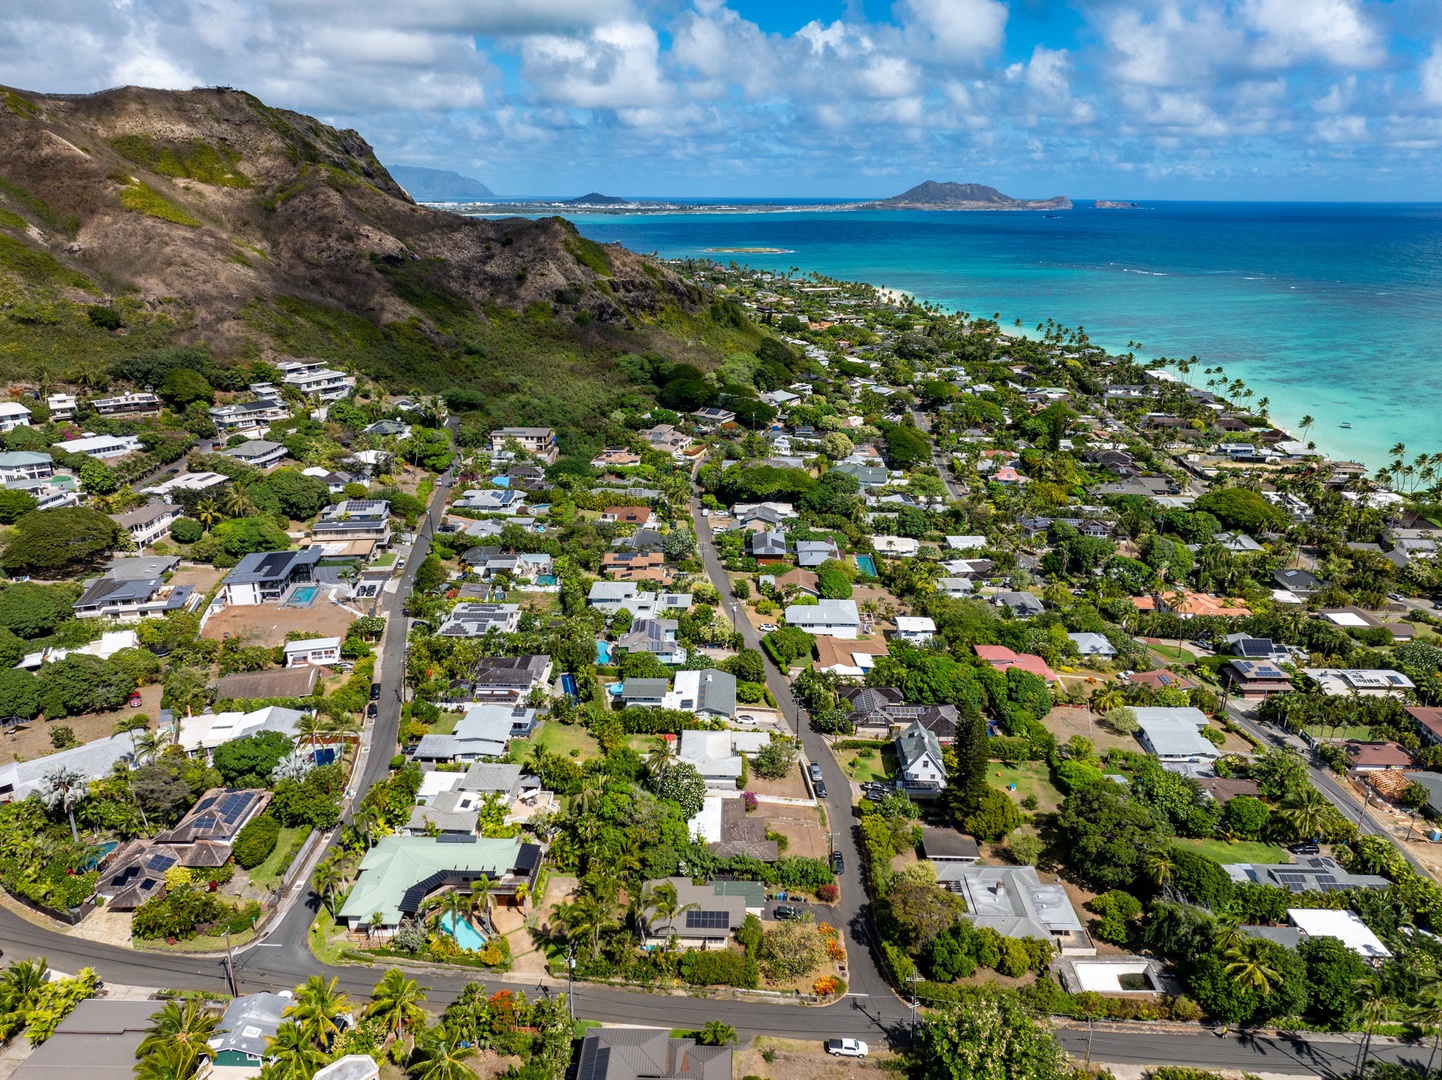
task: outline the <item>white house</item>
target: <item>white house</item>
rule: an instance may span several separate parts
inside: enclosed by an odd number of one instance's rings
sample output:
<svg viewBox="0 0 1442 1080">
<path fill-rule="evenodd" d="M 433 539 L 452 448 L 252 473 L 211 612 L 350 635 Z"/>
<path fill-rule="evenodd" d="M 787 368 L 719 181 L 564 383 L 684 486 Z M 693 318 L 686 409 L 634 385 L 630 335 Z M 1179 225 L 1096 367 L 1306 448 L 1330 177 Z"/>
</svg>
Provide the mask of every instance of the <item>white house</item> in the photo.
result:
<svg viewBox="0 0 1442 1080">
<path fill-rule="evenodd" d="M 1097 657 L 1108 659 L 1117 656 L 1117 650 L 1104 635 L 1096 633 L 1079 632 L 1066 634 L 1068 638 L 1077 648 L 1080 657 Z"/>
<path fill-rule="evenodd" d="M 1303 672 L 1328 696 L 1347 696 L 1354 694 L 1377 697 L 1391 696 L 1402 697 L 1406 691 L 1414 688 L 1414 683 L 1407 677 L 1393 670 L 1304 668 Z"/>
<path fill-rule="evenodd" d="M 279 463 L 286 455 L 286 447 L 282 444 L 264 439 L 253 439 L 245 442 L 231 449 L 224 451 L 225 455 L 259 469 L 267 469 Z"/>
<path fill-rule="evenodd" d="M 789 625 L 797 627 L 815 635 L 853 639 L 858 636 L 860 623 L 858 608 L 854 600 L 846 599 L 824 599 L 813 605 L 791 605 L 785 609 L 785 620 Z"/>
<path fill-rule="evenodd" d="M 167 534 L 171 526 L 183 513 L 183 508 L 179 505 L 164 503 L 154 503 L 126 513 L 110 515 L 111 519 L 126 531 L 137 548 L 145 548 Z"/>
<path fill-rule="evenodd" d="M 917 555 L 920 546 L 919 541 L 914 538 L 889 535 L 873 535 L 870 539 L 874 549 L 878 554 L 902 557 L 913 557 Z"/>
<path fill-rule="evenodd" d="M 341 637 L 329 637 L 294 641 L 286 643 L 284 647 L 285 667 L 318 666 L 333 664 L 340 660 Z"/>
<path fill-rule="evenodd" d="M 326 367 L 322 361 L 282 361 L 274 366 L 281 372 L 283 382 L 298 389 L 301 393 L 325 402 L 338 400 L 346 396 L 355 385 L 355 378 Z"/>
<path fill-rule="evenodd" d="M 74 419 L 78 412 L 78 398 L 73 394 L 56 393 L 47 396 L 47 406 L 51 421 L 62 421 Z"/>
<path fill-rule="evenodd" d="M 1134 709 L 1139 723 L 1138 740 L 1145 750 L 1165 762 L 1210 762 L 1222 755 L 1218 747 L 1200 735 L 1200 730 L 1208 725 L 1207 716 L 1198 709 L 1190 707 L 1148 707 Z"/>
<path fill-rule="evenodd" d="M 946 539 L 946 546 L 949 550 L 964 551 L 984 549 L 989 545 L 985 536 L 977 535 L 957 535 L 947 534 Z"/>
<path fill-rule="evenodd" d="M 53 458 L 49 453 L 28 451 L 13 451 L 0 453 L 0 482 L 8 482 L 20 480 L 41 479 L 52 476 L 54 472 Z"/>
<path fill-rule="evenodd" d="M 19 426 L 31 426 L 31 415 L 29 409 L 18 402 L 5 402 L 0 404 L 0 432 L 10 432 Z"/>
<path fill-rule="evenodd" d="M 715 669 L 678 671 L 675 677 L 674 688 L 664 699 L 664 708 L 691 711 L 702 717 L 728 720 L 735 718 L 737 681 L 734 675 Z"/>
<path fill-rule="evenodd" d="M 687 730 L 681 733 L 678 755 L 680 761 L 693 764 L 709 787 L 733 791 L 742 774 L 741 755 L 756 753 L 770 742 L 770 735 L 764 732 Z"/>
<path fill-rule="evenodd" d="M 896 632 L 894 636 L 896 640 L 919 644 L 929 643 L 933 638 L 936 630 L 935 622 L 930 617 L 898 616 L 896 620 Z"/>
<path fill-rule="evenodd" d="M 914 722 L 899 734 L 895 740 L 903 790 L 912 798 L 933 798 L 940 794 L 946 783 L 947 776 L 942 747 L 937 736 L 919 722 Z"/>
<path fill-rule="evenodd" d="M 83 454 L 102 460 L 108 458 L 139 452 L 142 448 L 139 436 L 131 435 L 114 436 L 110 435 L 96 435 L 92 433 L 79 438 L 54 444 L 52 448 L 71 453 Z"/>
</svg>

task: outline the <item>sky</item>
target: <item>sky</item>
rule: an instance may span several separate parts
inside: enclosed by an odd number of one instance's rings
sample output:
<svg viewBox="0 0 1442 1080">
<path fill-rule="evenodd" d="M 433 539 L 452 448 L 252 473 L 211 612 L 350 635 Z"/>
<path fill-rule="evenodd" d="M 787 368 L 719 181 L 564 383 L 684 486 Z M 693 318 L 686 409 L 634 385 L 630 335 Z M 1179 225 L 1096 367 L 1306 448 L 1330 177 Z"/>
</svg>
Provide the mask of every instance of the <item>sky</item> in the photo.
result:
<svg viewBox="0 0 1442 1080">
<path fill-rule="evenodd" d="M 451 169 L 478 178 L 500 194 L 835 198 L 887 196 L 927 179 L 988 183 L 1022 197 L 1442 202 L 1442 4 L 1435 0 L 646 0 L 5 0 L 0 6 L 0 82 L 38 92 L 85 92 L 126 84 L 173 88 L 226 84 L 363 134 L 385 162 Z"/>
</svg>

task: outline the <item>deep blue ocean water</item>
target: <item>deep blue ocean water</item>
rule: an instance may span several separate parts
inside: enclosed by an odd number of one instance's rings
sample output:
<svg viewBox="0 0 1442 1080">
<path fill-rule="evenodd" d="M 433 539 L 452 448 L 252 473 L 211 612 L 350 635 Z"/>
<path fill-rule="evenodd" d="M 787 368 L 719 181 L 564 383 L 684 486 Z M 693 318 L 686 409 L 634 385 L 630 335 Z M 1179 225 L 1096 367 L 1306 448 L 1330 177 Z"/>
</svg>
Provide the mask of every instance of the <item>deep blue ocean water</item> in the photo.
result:
<svg viewBox="0 0 1442 1080">
<path fill-rule="evenodd" d="M 1163 203 L 1136 210 L 1077 209 L 1050 217 L 1034 212 L 911 212 L 814 210 L 715 214 L 578 215 L 573 218 L 586 236 L 665 257 L 701 256 L 716 247 L 773 247 L 785 254 L 711 255 L 773 270 L 799 269 L 896 288 L 947 307 L 1034 325 L 1049 318 L 1086 329 L 1095 342 L 1121 352 L 1129 340 L 1143 342 L 1142 356 L 1199 357 L 1202 367 L 1220 365 L 1270 400 L 1272 417 L 1296 433 L 1303 414 L 1317 418 L 1311 437 L 1325 451 L 1380 465 L 1392 443 L 1403 441 L 1412 453 L 1442 450 L 1442 205 Z M 1206 384 L 1199 367 L 1191 376 L 1195 386 Z"/>
</svg>

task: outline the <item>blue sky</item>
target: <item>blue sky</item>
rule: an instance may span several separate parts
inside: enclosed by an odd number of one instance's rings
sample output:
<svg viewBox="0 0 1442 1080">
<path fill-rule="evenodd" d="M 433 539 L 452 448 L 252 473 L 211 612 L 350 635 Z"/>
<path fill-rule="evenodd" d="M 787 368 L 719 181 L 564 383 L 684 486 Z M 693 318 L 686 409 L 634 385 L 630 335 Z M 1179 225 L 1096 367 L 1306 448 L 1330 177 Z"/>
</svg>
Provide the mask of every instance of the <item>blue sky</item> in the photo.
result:
<svg viewBox="0 0 1442 1080">
<path fill-rule="evenodd" d="M 896 193 L 924 179 L 988 182 L 1015 196 L 1442 201 L 1442 4 L 1429 0 L 804 0 L 13 0 L 0 10 L 0 70 L 11 84 L 40 91 L 86 91 L 125 83 L 182 88 L 216 83 L 245 87 L 269 102 L 361 130 L 387 162 L 456 169 L 505 194 L 573 194 L 594 190 L 623 195 L 868 197 Z"/>
</svg>

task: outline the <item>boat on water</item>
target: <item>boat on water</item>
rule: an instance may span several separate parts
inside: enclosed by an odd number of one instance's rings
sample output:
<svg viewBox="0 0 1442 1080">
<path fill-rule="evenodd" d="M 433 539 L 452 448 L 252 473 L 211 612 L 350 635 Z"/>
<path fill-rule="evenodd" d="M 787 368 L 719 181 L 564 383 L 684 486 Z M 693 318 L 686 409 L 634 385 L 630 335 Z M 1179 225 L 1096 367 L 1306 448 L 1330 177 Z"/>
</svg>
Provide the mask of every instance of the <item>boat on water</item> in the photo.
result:
<svg viewBox="0 0 1442 1080">
<path fill-rule="evenodd" d="M 1350 429 L 1354 426 L 1349 422 L 1344 422 L 1339 426 L 1344 429 Z"/>
</svg>

